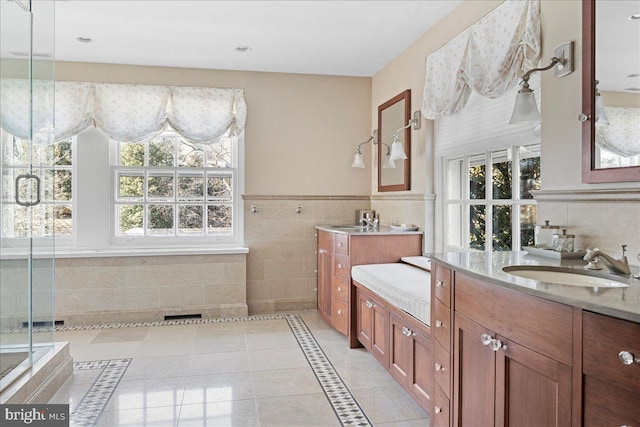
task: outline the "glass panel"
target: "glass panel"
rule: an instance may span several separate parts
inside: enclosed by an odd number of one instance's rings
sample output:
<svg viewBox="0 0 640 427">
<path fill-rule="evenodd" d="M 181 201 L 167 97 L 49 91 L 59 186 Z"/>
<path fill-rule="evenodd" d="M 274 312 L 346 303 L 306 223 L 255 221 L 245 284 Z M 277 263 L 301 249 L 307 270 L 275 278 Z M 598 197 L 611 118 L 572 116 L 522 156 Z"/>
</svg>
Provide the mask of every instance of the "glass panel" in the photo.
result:
<svg viewBox="0 0 640 427">
<path fill-rule="evenodd" d="M 211 144 L 206 146 L 206 166 L 209 167 L 228 168 L 232 167 L 232 140 L 229 138 L 221 138 L 219 142 Z"/>
<path fill-rule="evenodd" d="M 170 167 L 174 166 L 174 159 L 175 137 L 172 135 L 161 135 L 149 143 L 149 166 L 156 167 Z"/>
<path fill-rule="evenodd" d="M 173 201 L 174 191 L 174 176 L 170 175 L 150 174 L 148 178 L 148 184 L 147 195 L 149 199 L 169 201 Z"/>
<path fill-rule="evenodd" d="M 165 236 L 174 234 L 174 205 L 148 205 L 148 235 L 156 235 Z"/>
<path fill-rule="evenodd" d="M 68 237 L 72 235 L 72 205 L 56 204 L 53 209 L 54 215 L 54 228 L 56 236 L 66 236 Z"/>
<path fill-rule="evenodd" d="M 69 141 L 62 141 L 52 146 L 49 146 L 49 149 L 51 157 L 51 163 L 46 163 L 58 166 L 68 166 L 72 165 L 72 143 L 69 139 Z M 49 156 L 49 154 L 46 155 Z"/>
<path fill-rule="evenodd" d="M 144 234 L 144 222 L 143 205 L 117 205 L 118 224 L 119 236 L 135 236 Z"/>
<path fill-rule="evenodd" d="M 469 249 L 485 250 L 486 228 L 486 207 L 483 205 L 469 205 Z"/>
<path fill-rule="evenodd" d="M 144 180 L 143 176 L 139 175 L 128 175 L 122 174 L 119 176 L 118 197 L 120 199 L 142 199 L 144 194 Z"/>
<path fill-rule="evenodd" d="M 232 234 L 232 205 L 207 205 L 207 234 Z"/>
<path fill-rule="evenodd" d="M 447 200 L 461 200 L 464 195 L 463 184 L 464 180 L 463 169 L 464 162 L 463 159 L 454 159 L 448 161 L 447 172 Z"/>
<path fill-rule="evenodd" d="M 537 207 L 536 205 L 526 205 L 524 206 L 520 206 L 520 234 L 521 246 L 532 246 L 535 244 L 535 240 L 534 236 L 536 219 Z"/>
<path fill-rule="evenodd" d="M 195 144 L 184 141 L 181 141 L 179 147 L 179 153 L 178 166 L 183 167 L 202 167 L 204 162 L 204 151 L 202 147 Z"/>
<path fill-rule="evenodd" d="M 469 199 L 485 199 L 486 195 L 486 172 L 485 157 L 484 155 L 469 157 Z"/>
<path fill-rule="evenodd" d="M 510 159 L 510 150 L 501 150 L 492 153 L 491 158 L 492 156 L 492 197 L 494 200 L 503 199 L 511 199 L 512 195 L 512 162 Z"/>
<path fill-rule="evenodd" d="M 450 204 L 447 209 L 447 240 L 446 245 L 454 246 L 459 247 L 463 247 L 462 234 L 461 227 L 463 223 L 462 219 L 464 213 L 463 206 L 458 204 Z"/>
<path fill-rule="evenodd" d="M 188 175 L 190 176 L 178 175 L 178 197 L 182 200 L 204 200 L 204 175 Z"/>
<path fill-rule="evenodd" d="M 520 159 L 519 163 L 520 167 L 520 199 L 533 199 L 532 191 L 541 189 L 540 164 L 539 144 L 533 147 L 520 147 Z"/>
<path fill-rule="evenodd" d="M 69 170 L 58 170 L 46 169 L 42 174 L 44 177 L 44 181 L 43 200 L 48 201 L 56 200 L 63 201 L 61 200 L 70 201 L 72 197 L 72 172 Z"/>
<path fill-rule="evenodd" d="M 232 197 L 232 188 L 231 177 L 209 176 L 207 180 L 207 200 L 226 201 L 231 201 Z"/>
<path fill-rule="evenodd" d="M 492 223 L 493 229 L 493 233 L 492 237 L 493 243 L 493 251 L 510 251 L 512 246 L 512 205 L 497 205 L 493 207 L 493 219 Z"/>
<path fill-rule="evenodd" d="M 201 235 L 203 232 L 203 205 L 182 205 L 178 207 L 179 216 L 178 221 L 178 230 L 180 235 Z"/>
<path fill-rule="evenodd" d="M 145 145 L 142 143 L 130 143 L 120 142 L 120 149 L 119 164 L 123 166 L 145 166 Z"/>
</svg>

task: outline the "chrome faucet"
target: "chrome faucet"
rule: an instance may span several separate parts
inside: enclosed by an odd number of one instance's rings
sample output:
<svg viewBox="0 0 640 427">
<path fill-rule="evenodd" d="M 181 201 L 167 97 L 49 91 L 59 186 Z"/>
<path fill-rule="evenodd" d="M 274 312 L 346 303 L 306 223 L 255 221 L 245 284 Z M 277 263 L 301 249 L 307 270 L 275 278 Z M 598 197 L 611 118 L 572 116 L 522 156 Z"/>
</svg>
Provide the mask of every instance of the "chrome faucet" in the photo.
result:
<svg viewBox="0 0 640 427">
<path fill-rule="evenodd" d="M 600 251 L 598 248 L 592 247 L 587 248 L 585 256 L 582 259 L 586 261 L 591 262 L 595 259 L 602 259 L 605 263 L 608 269 L 611 273 L 629 275 L 631 273 L 627 258 L 625 255 L 627 245 L 622 245 L 622 257 L 618 260 Z"/>
<path fill-rule="evenodd" d="M 366 227 L 366 228 L 377 229 L 379 222 L 378 218 L 372 218 L 368 213 L 367 215 L 360 219 L 360 224 Z"/>
</svg>

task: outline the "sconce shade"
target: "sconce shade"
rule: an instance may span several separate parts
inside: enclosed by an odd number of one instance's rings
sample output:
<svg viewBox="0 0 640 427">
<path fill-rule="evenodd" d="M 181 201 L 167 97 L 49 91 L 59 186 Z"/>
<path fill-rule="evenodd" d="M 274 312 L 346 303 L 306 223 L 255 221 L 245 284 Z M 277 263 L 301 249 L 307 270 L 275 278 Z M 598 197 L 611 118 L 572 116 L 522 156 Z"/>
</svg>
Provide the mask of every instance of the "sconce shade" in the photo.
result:
<svg viewBox="0 0 640 427">
<path fill-rule="evenodd" d="M 538 110 L 534 93 L 532 90 L 522 90 L 517 93 L 516 100 L 512 116 L 509 123 L 512 124 L 530 122 L 541 122 L 540 114 Z"/>
<path fill-rule="evenodd" d="M 598 93 L 596 93 L 595 100 L 595 115 L 596 119 L 595 126 L 605 126 L 610 125 L 605 113 L 603 97 Z"/>
<path fill-rule="evenodd" d="M 351 167 L 354 168 L 364 168 L 365 166 L 363 160 L 362 155 L 359 151 L 355 153 Z"/>
<path fill-rule="evenodd" d="M 399 139 L 397 131 L 394 135 L 393 142 L 391 145 L 391 152 L 389 157 L 391 161 L 400 160 L 404 160 L 408 158 L 405 153 L 402 145 Z"/>
<path fill-rule="evenodd" d="M 383 169 L 397 168 L 393 160 L 390 159 L 391 155 L 389 154 L 388 153 L 385 157 L 385 161 L 383 165 Z"/>
</svg>

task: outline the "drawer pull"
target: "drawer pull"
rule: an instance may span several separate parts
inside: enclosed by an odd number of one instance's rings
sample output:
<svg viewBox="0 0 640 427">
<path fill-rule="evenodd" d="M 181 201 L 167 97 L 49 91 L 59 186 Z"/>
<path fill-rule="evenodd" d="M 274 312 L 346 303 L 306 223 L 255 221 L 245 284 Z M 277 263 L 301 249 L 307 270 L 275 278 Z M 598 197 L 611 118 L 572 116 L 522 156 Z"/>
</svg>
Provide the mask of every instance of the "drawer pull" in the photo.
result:
<svg viewBox="0 0 640 427">
<path fill-rule="evenodd" d="M 631 365 L 635 362 L 640 364 L 640 358 L 636 357 L 631 353 L 627 351 L 621 351 L 618 355 L 623 364 L 627 365 Z"/>
<path fill-rule="evenodd" d="M 491 345 L 489 344 L 493 341 L 493 337 L 492 337 L 488 334 L 482 334 L 481 337 L 481 343 L 486 346 Z"/>
<path fill-rule="evenodd" d="M 339 242 L 338 245 L 340 247 L 344 246 L 345 245 L 341 242 Z"/>
<path fill-rule="evenodd" d="M 338 286 L 337 289 L 338 292 L 342 292 L 342 287 Z"/>
<path fill-rule="evenodd" d="M 435 363 L 435 370 L 439 372 L 441 372 L 445 370 L 445 369 L 441 364 L 437 363 Z"/>
<path fill-rule="evenodd" d="M 338 264 L 338 268 L 343 268 L 343 265 L 339 263 Z"/>
<path fill-rule="evenodd" d="M 366 300 L 365 305 L 367 308 L 371 308 L 373 307 L 373 303 L 371 301 L 367 301 Z"/>
<path fill-rule="evenodd" d="M 340 309 L 338 309 L 337 312 L 338 315 L 342 315 L 342 312 L 344 312 Z"/>
<path fill-rule="evenodd" d="M 440 407 L 436 406 L 435 405 L 434 410 L 436 414 L 440 414 L 442 411 L 442 409 Z"/>
<path fill-rule="evenodd" d="M 437 287 L 441 287 L 445 286 L 445 283 L 444 282 L 440 280 L 436 280 L 435 282 L 435 286 Z"/>
<path fill-rule="evenodd" d="M 444 325 L 443 321 L 437 320 L 435 322 L 436 327 L 439 328 L 443 327 Z"/>
<path fill-rule="evenodd" d="M 324 249 L 319 249 L 319 253 L 322 254 L 326 253 L 327 251 Z"/>
</svg>

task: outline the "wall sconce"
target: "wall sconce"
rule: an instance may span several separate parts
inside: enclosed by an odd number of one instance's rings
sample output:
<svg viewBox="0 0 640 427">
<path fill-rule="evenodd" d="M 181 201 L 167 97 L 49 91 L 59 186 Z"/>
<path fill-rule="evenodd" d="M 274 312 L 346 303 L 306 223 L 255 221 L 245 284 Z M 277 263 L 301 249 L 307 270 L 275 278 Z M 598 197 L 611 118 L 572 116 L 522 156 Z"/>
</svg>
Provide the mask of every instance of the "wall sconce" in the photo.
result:
<svg viewBox="0 0 640 427">
<path fill-rule="evenodd" d="M 388 158 L 392 161 L 399 160 L 403 160 L 407 159 L 407 155 L 404 151 L 403 145 L 400 141 L 399 136 L 400 131 L 409 128 L 411 125 L 413 130 L 419 130 L 421 127 L 420 111 L 415 111 L 412 119 L 410 119 L 407 125 L 396 130 L 393 136 L 393 141 L 391 145 L 390 157 Z"/>
<path fill-rule="evenodd" d="M 555 67 L 554 73 L 556 77 L 563 77 L 573 72 L 573 42 L 571 41 L 558 45 L 554 51 L 554 57 L 551 58 L 548 66 L 540 68 L 535 68 L 528 71 L 522 76 L 522 88 L 518 91 L 512 116 L 510 120 L 510 124 L 530 122 L 540 122 L 540 116 L 533 91 L 529 86 L 528 82 L 531 74 L 537 71 L 545 71 Z"/>
<path fill-rule="evenodd" d="M 377 130 L 374 130 L 372 136 L 370 136 L 368 140 L 358 144 L 353 160 L 351 167 L 354 168 L 364 168 L 365 166 L 362 155 L 361 150 L 361 146 L 373 141 L 374 146 L 378 144 L 377 139 Z M 392 147 L 385 143 L 381 143 L 388 148 L 387 149 L 386 159 L 383 165 L 383 168 L 395 168 L 396 166 L 394 162 L 390 159 L 392 150 Z"/>
</svg>

